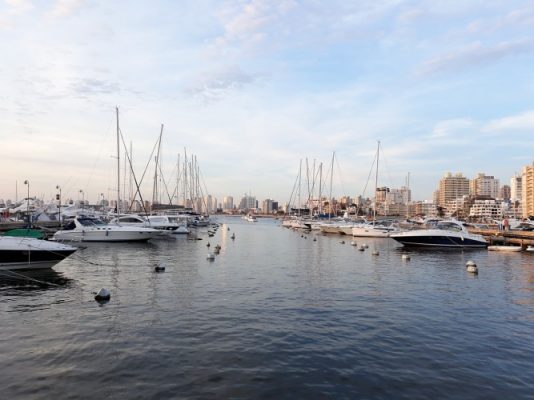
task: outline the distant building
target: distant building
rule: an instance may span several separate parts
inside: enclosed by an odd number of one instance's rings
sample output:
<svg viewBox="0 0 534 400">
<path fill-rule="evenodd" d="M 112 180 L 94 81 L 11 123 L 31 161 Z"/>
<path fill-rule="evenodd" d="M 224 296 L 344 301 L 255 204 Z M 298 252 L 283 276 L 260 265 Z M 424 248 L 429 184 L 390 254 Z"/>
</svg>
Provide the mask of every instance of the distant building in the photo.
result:
<svg viewBox="0 0 534 400">
<path fill-rule="evenodd" d="M 262 206 L 262 213 L 267 214 L 272 214 L 273 212 L 273 200 L 271 199 L 267 199 L 263 201 Z"/>
<path fill-rule="evenodd" d="M 494 199 L 498 198 L 499 194 L 499 180 L 492 176 L 487 176 L 483 173 L 479 173 L 476 178 L 470 181 L 470 195 L 474 197 L 486 197 Z"/>
<path fill-rule="evenodd" d="M 223 199 L 222 208 L 224 212 L 233 211 L 234 207 L 234 201 L 232 196 L 225 196 Z"/>
<path fill-rule="evenodd" d="M 522 175 L 522 199 L 523 217 L 526 218 L 534 215 L 534 161 L 532 165 L 528 165 L 523 168 Z"/>
<path fill-rule="evenodd" d="M 441 179 L 439 185 L 439 189 L 438 206 L 442 207 L 446 207 L 449 202 L 458 198 L 469 195 L 470 191 L 470 181 L 460 173 L 453 175 L 449 172 Z"/>
<path fill-rule="evenodd" d="M 239 209 L 243 211 L 247 211 L 252 210 L 257 208 L 257 202 L 255 197 L 253 196 L 247 195 L 245 194 L 241 199 L 239 206 Z"/>
<path fill-rule="evenodd" d="M 522 199 L 522 175 L 515 175 L 515 176 L 511 178 L 510 186 L 511 196 L 510 194 L 510 199 L 515 202 L 516 201 L 521 201 Z"/>
<path fill-rule="evenodd" d="M 510 201 L 511 197 L 511 187 L 507 185 L 503 185 L 500 190 L 498 198 L 504 201 Z"/>
<path fill-rule="evenodd" d="M 475 200 L 473 204 L 471 205 L 469 215 L 470 218 L 492 220 L 499 219 L 503 216 L 504 212 L 503 207 L 503 203 L 499 200 Z"/>
</svg>

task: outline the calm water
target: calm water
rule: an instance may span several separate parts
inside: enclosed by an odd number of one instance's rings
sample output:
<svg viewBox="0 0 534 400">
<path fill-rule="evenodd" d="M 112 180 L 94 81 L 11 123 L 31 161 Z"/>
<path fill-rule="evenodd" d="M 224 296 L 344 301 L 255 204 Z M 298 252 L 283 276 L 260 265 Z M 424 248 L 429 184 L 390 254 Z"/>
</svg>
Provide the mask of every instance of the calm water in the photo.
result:
<svg viewBox="0 0 534 400">
<path fill-rule="evenodd" d="M 201 231 L 202 242 L 179 237 L 142 244 L 91 244 L 54 268 L 54 272 L 30 275 L 60 285 L 46 286 L 4 278 L 0 279 L 0 396 L 6 399 L 155 398 L 300 398 L 511 399 L 534 398 L 534 254 L 501 254 L 484 251 L 412 251 L 410 261 L 401 260 L 402 250 L 391 240 L 358 239 L 358 243 L 369 243 L 369 249 L 362 253 L 338 236 L 305 235 L 282 228 L 273 221 L 248 222 L 227 217 L 214 238 Z M 94 301 L 92 292 L 104 286 L 113 294 L 110 302 L 102 306 Z M 220 254 L 213 263 L 206 259 L 208 242 L 223 246 Z M 472 258 L 481 270 L 477 277 L 465 272 L 465 262 Z M 168 269 L 159 275 L 152 270 L 156 264 L 165 263 Z M 372 249 L 379 249 L 380 256 L 371 256 Z"/>
</svg>

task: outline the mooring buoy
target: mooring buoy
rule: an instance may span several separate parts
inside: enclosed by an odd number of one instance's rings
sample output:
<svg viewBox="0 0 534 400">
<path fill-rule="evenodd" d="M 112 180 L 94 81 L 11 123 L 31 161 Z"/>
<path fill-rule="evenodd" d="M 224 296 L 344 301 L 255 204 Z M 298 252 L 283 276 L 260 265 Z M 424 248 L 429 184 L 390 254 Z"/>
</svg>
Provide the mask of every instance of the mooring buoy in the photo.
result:
<svg viewBox="0 0 534 400">
<path fill-rule="evenodd" d="M 474 274 L 478 274 L 478 268 L 475 262 L 471 260 L 469 260 L 466 264 L 466 268 L 467 272 L 469 272 Z"/>
<path fill-rule="evenodd" d="M 166 267 L 164 263 L 160 264 L 156 266 L 155 266 L 154 270 L 156 271 L 154 272 L 164 272 Z"/>
<path fill-rule="evenodd" d="M 97 294 L 96 292 L 95 300 L 98 301 L 109 301 L 111 295 L 108 289 L 104 288 L 101 288 Z"/>
<path fill-rule="evenodd" d="M 402 257 L 402 259 L 408 261 L 406 260 L 410 260 L 410 256 L 407 254 L 403 254 Z"/>
</svg>

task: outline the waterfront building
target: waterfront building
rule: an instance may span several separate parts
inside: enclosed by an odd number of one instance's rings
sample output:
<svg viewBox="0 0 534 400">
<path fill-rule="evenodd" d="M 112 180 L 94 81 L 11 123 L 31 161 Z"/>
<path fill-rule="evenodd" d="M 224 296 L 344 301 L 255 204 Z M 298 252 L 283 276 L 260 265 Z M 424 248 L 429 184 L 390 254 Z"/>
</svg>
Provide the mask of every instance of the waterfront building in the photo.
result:
<svg viewBox="0 0 534 400">
<path fill-rule="evenodd" d="M 470 195 L 474 197 L 483 196 L 494 199 L 498 198 L 499 194 L 499 180 L 492 176 L 488 176 L 483 173 L 479 173 L 476 178 L 470 181 Z"/>
<path fill-rule="evenodd" d="M 255 197 L 250 195 L 245 194 L 241 199 L 239 206 L 239 210 L 245 211 L 252 210 L 257 208 L 257 202 Z"/>
<path fill-rule="evenodd" d="M 511 191 L 510 197 L 512 201 L 521 201 L 522 197 L 522 175 L 517 174 L 511 178 L 510 187 L 510 193 Z"/>
<path fill-rule="evenodd" d="M 233 211 L 234 207 L 234 201 L 232 196 L 225 196 L 223 199 L 222 210 L 225 212 Z"/>
<path fill-rule="evenodd" d="M 522 175 L 522 201 L 523 217 L 527 218 L 534 215 L 534 161 L 532 165 L 528 165 L 523 168 Z"/>
<path fill-rule="evenodd" d="M 473 204 L 471 205 L 469 213 L 469 217 L 478 220 L 482 219 L 487 220 L 491 220 L 500 219 L 504 214 L 506 203 L 499 200 L 495 200 L 475 200 Z"/>
<path fill-rule="evenodd" d="M 449 172 L 440 180 L 439 186 L 438 203 L 437 201 L 438 206 L 443 207 L 447 207 L 447 203 L 451 201 L 464 196 L 469 195 L 470 183 L 468 178 L 464 177 L 462 173 L 458 173 L 454 175 Z"/>
<path fill-rule="evenodd" d="M 507 185 L 503 185 L 500 190 L 499 194 L 499 198 L 502 200 L 506 201 L 510 201 L 511 197 L 511 187 Z"/>
<path fill-rule="evenodd" d="M 427 217 L 433 217 L 437 216 L 437 210 L 435 201 L 423 200 L 425 201 L 416 201 L 411 203 L 410 207 L 410 211 L 411 215 L 423 215 Z"/>
<path fill-rule="evenodd" d="M 452 217 L 460 219 L 468 216 L 470 211 L 470 207 L 472 203 L 471 198 L 468 194 L 449 200 L 445 205 L 446 211 L 446 217 Z"/>
<path fill-rule="evenodd" d="M 263 201 L 262 206 L 262 213 L 266 214 L 270 214 L 273 213 L 273 200 L 271 199 L 267 199 Z"/>
</svg>

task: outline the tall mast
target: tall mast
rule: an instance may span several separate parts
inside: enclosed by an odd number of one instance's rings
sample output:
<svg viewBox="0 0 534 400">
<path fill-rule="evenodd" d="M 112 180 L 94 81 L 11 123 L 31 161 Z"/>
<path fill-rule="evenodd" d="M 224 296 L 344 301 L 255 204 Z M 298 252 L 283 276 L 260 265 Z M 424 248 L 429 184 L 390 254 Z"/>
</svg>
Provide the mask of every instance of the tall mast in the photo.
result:
<svg viewBox="0 0 534 400">
<path fill-rule="evenodd" d="M 374 200 L 375 198 L 374 204 L 375 202 L 373 209 L 373 226 L 375 225 L 376 217 L 377 199 L 378 179 L 379 161 L 379 157 L 380 141 L 378 141 L 377 149 L 376 164 L 375 183 L 375 193 Z"/>
<path fill-rule="evenodd" d="M 155 160 L 155 170 L 153 188 L 153 193 L 152 204 L 155 204 L 158 200 L 159 197 L 158 192 L 158 173 L 159 161 L 161 145 L 161 140 L 164 126 L 162 123 L 159 137 L 158 142 L 158 149 Z"/>
<path fill-rule="evenodd" d="M 332 189 L 333 178 L 334 160 L 335 156 L 335 152 L 334 150 L 332 157 L 331 165 L 330 188 L 330 193 L 329 195 L 330 199 L 329 204 L 330 205 L 329 210 L 329 220 L 333 209 Z"/>
<path fill-rule="evenodd" d="M 117 216 L 121 215 L 120 214 L 120 142 L 119 138 L 120 134 L 119 121 L 119 110 L 117 105 L 116 109 L 116 113 L 117 133 Z"/>
</svg>

